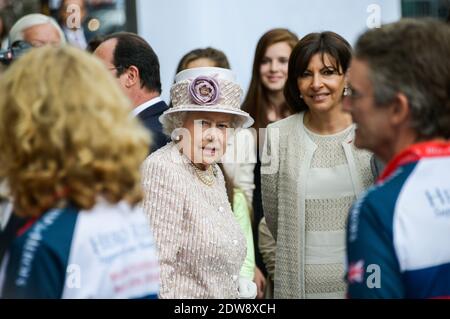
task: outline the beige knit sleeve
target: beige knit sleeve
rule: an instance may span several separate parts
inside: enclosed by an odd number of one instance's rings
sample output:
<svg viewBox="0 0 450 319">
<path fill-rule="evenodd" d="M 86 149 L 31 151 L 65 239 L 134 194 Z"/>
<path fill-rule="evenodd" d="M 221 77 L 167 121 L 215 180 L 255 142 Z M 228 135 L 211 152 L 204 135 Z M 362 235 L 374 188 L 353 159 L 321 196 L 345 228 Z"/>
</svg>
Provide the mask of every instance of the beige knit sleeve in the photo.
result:
<svg viewBox="0 0 450 319">
<path fill-rule="evenodd" d="M 258 246 L 260 250 L 266 269 L 270 279 L 274 279 L 275 268 L 276 250 L 276 243 L 272 235 L 267 226 L 266 221 L 264 216 L 259 223 L 258 232 L 259 232 L 258 241 Z"/>
<path fill-rule="evenodd" d="M 265 141 L 263 151 L 261 158 L 261 186 L 262 200 L 264 215 L 266 218 L 267 225 L 276 241 L 277 235 L 278 209 L 278 194 L 279 172 L 280 165 L 279 164 L 279 155 L 280 150 L 279 146 L 280 140 L 280 129 L 277 127 L 273 128 L 269 125 L 266 132 Z"/>
<path fill-rule="evenodd" d="M 175 291 L 174 284 L 175 270 L 177 262 L 177 255 L 181 245 L 182 233 L 183 205 L 186 192 L 185 187 L 177 171 L 176 165 L 168 163 L 160 163 L 145 161 L 142 167 L 142 182 L 144 194 L 143 204 L 143 208 L 150 220 L 150 224 L 154 235 L 158 250 L 158 255 L 160 266 L 161 285 L 160 292 L 160 298 L 174 298 Z"/>
</svg>

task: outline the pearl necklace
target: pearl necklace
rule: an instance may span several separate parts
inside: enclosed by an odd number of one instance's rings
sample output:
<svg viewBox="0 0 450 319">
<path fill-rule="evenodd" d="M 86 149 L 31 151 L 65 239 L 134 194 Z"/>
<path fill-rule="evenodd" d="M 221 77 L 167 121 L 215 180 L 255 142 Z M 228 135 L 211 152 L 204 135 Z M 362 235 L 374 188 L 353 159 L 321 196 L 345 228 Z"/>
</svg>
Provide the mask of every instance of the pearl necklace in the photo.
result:
<svg viewBox="0 0 450 319">
<path fill-rule="evenodd" d="M 191 163 L 197 176 L 200 180 L 203 183 L 208 186 L 212 186 L 214 184 L 215 180 L 215 173 L 211 165 L 210 164 L 207 170 L 202 170 L 192 163 Z"/>
</svg>

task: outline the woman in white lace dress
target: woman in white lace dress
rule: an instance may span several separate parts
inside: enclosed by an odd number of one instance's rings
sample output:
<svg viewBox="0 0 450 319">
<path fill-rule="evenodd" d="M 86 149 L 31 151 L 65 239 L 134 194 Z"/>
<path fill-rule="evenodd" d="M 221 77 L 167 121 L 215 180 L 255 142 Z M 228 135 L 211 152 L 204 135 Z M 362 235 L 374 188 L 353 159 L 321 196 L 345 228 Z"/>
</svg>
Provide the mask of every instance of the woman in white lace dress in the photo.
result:
<svg viewBox="0 0 450 319">
<path fill-rule="evenodd" d="M 238 277 L 246 254 L 246 241 L 231 209 L 225 188 L 224 178 L 216 163 L 224 154 L 230 129 L 249 126 L 254 122 L 247 113 L 240 110 L 241 87 L 235 82 L 234 74 L 227 69 L 203 67 L 185 70 L 177 74 L 176 81 L 171 90 L 172 107 L 163 114 L 160 119 L 167 134 L 171 135 L 173 141 L 149 156 L 143 164 L 144 210 L 149 214 L 157 245 L 161 270 L 160 298 L 251 298 L 256 296 L 256 287 L 252 281 Z"/>
<path fill-rule="evenodd" d="M 346 72 L 351 59 L 351 47 L 345 39 L 333 32 L 311 33 L 302 38 L 292 52 L 289 63 L 285 97 L 296 114 L 270 125 L 262 161 L 262 190 L 264 211 L 268 226 L 277 242 L 274 283 L 274 298 L 345 298 L 344 268 L 345 244 L 345 224 L 349 208 L 358 195 L 374 181 L 370 168 L 370 153 L 358 150 L 353 145 L 354 127 L 350 116 L 342 111 L 342 100 L 346 92 Z"/>
</svg>

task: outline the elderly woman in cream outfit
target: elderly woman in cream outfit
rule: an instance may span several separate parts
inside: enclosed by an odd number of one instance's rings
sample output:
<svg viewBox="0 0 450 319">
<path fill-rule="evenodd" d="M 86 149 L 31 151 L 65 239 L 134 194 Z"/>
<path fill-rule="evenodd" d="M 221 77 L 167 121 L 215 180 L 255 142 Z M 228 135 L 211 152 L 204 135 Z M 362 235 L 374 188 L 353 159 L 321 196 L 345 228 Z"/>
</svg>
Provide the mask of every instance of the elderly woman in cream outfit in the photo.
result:
<svg viewBox="0 0 450 319">
<path fill-rule="evenodd" d="M 228 137 L 232 128 L 247 127 L 253 123 L 252 117 L 240 110 L 241 87 L 235 83 L 233 72 L 226 69 L 205 67 L 185 70 L 177 74 L 175 83 L 171 90 L 172 107 L 159 118 L 167 134 L 171 136 L 173 141 L 148 157 L 142 166 L 144 194 L 143 208 L 149 215 L 158 250 L 161 270 L 160 298 L 255 298 L 256 288 L 253 282 L 238 276 L 246 254 L 246 244 L 244 236 L 233 215 L 226 193 L 223 176 L 216 163 L 225 152 Z"/>
</svg>

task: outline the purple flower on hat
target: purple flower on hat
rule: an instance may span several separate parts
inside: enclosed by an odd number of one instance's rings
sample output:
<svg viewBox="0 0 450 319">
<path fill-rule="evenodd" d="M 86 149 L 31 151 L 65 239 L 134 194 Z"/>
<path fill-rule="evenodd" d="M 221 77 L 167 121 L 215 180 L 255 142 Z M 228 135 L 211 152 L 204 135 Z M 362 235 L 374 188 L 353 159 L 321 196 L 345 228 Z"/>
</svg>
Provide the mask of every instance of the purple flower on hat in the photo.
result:
<svg viewBox="0 0 450 319">
<path fill-rule="evenodd" d="M 219 84 L 214 78 L 206 76 L 199 76 L 192 81 L 189 86 L 189 92 L 194 103 L 200 105 L 212 105 L 216 103 L 219 97 L 220 93 Z"/>
</svg>

